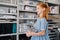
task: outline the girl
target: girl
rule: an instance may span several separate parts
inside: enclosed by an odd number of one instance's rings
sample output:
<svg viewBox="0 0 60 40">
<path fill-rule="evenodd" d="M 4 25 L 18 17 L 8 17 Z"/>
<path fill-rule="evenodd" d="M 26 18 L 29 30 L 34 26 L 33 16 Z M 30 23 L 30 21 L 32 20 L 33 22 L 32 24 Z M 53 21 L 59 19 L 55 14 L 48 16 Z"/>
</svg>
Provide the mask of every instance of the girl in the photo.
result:
<svg viewBox="0 0 60 40">
<path fill-rule="evenodd" d="M 31 40 L 50 40 L 48 34 L 48 24 L 47 20 L 48 18 L 48 14 L 50 10 L 49 6 L 46 4 L 42 2 L 41 2 L 37 4 L 37 13 L 38 17 L 35 25 L 34 26 L 34 27 L 38 32 L 27 31 L 26 34 L 27 37 L 33 36 L 31 38 Z"/>
</svg>

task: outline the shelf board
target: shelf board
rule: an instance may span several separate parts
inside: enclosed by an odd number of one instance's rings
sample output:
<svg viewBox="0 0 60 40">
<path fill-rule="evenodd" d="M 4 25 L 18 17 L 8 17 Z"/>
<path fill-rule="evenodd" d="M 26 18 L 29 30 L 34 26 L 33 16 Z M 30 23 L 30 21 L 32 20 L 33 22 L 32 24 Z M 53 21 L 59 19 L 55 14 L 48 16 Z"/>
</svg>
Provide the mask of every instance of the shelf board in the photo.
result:
<svg viewBox="0 0 60 40">
<path fill-rule="evenodd" d="M 39 2 L 45 2 L 49 4 L 49 6 L 56 6 L 60 5 L 60 3 L 53 2 L 41 0 L 36 1 Z"/>
<path fill-rule="evenodd" d="M 26 12 L 37 13 L 36 11 L 32 11 L 24 10 L 18 10 L 21 12 Z"/>
<path fill-rule="evenodd" d="M 53 13 L 49 13 L 49 15 L 58 15 L 60 14 Z"/>
<path fill-rule="evenodd" d="M 0 15 L 17 15 L 17 13 L 0 13 Z"/>
<path fill-rule="evenodd" d="M 49 6 L 56 6 L 60 5 L 59 3 L 51 2 L 47 1 L 45 2 L 49 4 Z"/>
<path fill-rule="evenodd" d="M 14 4 L 4 3 L 0 2 L 0 5 L 7 6 L 13 7 L 17 7 L 18 6 Z"/>
<path fill-rule="evenodd" d="M 51 33 L 49 33 L 49 35 L 53 35 L 57 33 L 55 32 Z"/>
<path fill-rule="evenodd" d="M 11 33 L 13 34 L 1 34 L 0 37 L 5 36 L 17 35 L 16 33 Z"/>
<path fill-rule="evenodd" d="M 38 18 L 18 18 L 21 19 L 25 19 L 30 20 L 31 19 L 36 20 Z"/>
<path fill-rule="evenodd" d="M 22 33 L 17 33 L 21 35 L 22 34 L 26 34 L 24 33 L 20 32 Z"/>
<path fill-rule="evenodd" d="M 53 36 L 48 36 L 51 37 L 56 37 L 56 35 L 51 35 Z"/>
<path fill-rule="evenodd" d="M 0 23 L 18 23 L 16 21 L 14 22 L 5 21 L 1 22 L 0 20 Z"/>
<path fill-rule="evenodd" d="M 19 3 L 19 5 L 22 5 L 26 6 L 24 5 L 29 6 L 36 7 L 36 5 L 32 5 L 28 4 Z"/>
<path fill-rule="evenodd" d="M 9 18 L 5 17 L 7 18 L 3 17 L 0 17 L 0 19 L 18 19 L 16 18 Z"/>
</svg>

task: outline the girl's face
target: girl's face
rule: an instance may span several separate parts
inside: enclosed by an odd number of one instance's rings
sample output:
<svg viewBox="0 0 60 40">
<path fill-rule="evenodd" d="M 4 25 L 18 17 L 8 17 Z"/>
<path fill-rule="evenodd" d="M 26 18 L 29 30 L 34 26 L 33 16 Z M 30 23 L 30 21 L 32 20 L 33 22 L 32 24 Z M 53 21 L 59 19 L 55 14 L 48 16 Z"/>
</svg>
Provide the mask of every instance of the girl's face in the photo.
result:
<svg viewBox="0 0 60 40">
<path fill-rule="evenodd" d="M 43 13 L 44 10 L 45 9 L 39 6 L 35 7 L 38 9 L 36 10 L 38 15 L 41 15 L 39 14 Z"/>
</svg>

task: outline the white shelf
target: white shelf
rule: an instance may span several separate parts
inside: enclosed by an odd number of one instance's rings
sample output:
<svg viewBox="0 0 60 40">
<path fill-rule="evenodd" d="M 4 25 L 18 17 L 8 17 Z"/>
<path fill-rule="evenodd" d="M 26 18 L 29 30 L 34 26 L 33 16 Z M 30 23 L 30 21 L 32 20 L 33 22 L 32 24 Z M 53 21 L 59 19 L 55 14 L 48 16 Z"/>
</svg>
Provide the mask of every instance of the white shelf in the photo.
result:
<svg viewBox="0 0 60 40">
<path fill-rule="evenodd" d="M 45 1 L 48 3 L 52 4 L 56 5 L 60 5 L 60 3 L 59 2 L 55 2 Z M 52 6 L 53 6 L 54 5 L 52 5 Z"/>
<path fill-rule="evenodd" d="M 4 3 L 0 2 L 0 5 L 10 6 L 15 7 L 17 7 L 17 5 L 13 4 Z"/>
<path fill-rule="evenodd" d="M 18 34 L 22 35 L 20 34 L 26 34 L 21 32 Z"/>
<path fill-rule="evenodd" d="M 58 5 L 60 5 L 60 2 L 55 2 L 47 0 L 48 1 L 41 0 L 37 0 L 39 1 L 46 2 L 50 4 Z M 54 5 L 52 5 L 52 6 L 53 6 Z"/>
<path fill-rule="evenodd" d="M 0 13 L 0 15 L 17 15 L 17 13 Z"/>
<path fill-rule="evenodd" d="M 31 20 L 29 19 L 33 20 L 31 19 L 35 20 L 38 18 L 18 18 L 21 19 L 26 19 Z"/>
<path fill-rule="evenodd" d="M 18 22 L 14 22 L 4 21 L 1 22 L 0 20 L 0 23 L 16 23 Z"/>
<path fill-rule="evenodd" d="M 5 17 L 7 18 L 3 17 L 0 17 L 0 19 L 18 19 L 16 18 L 9 18 Z"/>
<path fill-rule="evenodd" d="M 18 10 L 21 12 L 31 12 L 36 13 L 38 11 L 34 11 L 22 10 Z"/>
<path fill-rule="evenodd" d="M 17 35 L 16 33 L 11 33 L 13 34 L 1 34 L 0 37 L 2 36 L 6 36 Z"/>
<path fill-rule="evenodd" d="M 28 4 L 19 3 L 19 5 L 24 5 L 25 6 L 26 5 L 36 7 L 36 5 L 32 5 Z"/>
</svg>

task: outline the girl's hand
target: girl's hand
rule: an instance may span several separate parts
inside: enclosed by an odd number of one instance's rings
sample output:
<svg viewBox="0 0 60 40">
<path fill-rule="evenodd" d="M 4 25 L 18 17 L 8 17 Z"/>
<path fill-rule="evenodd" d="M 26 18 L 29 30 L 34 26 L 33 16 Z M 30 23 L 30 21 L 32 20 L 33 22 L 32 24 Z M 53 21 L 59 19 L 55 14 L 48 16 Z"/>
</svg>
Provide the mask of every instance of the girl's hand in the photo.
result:
<svg viewBox="0 0 60 40">
<path fill-rule="evenodd" d="M 27 37 L 33 36 L 31 34 L 31 31 L 27 31 L 26 34 Z"/>
</svg>

